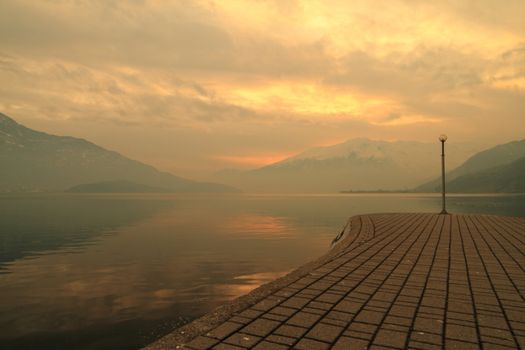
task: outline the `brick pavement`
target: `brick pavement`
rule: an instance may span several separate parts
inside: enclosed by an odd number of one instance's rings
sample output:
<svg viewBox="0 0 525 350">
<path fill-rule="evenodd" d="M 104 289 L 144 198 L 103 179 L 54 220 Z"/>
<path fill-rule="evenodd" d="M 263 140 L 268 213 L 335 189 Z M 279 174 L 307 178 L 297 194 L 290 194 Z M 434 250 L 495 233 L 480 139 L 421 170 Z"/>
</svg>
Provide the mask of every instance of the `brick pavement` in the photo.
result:
<svg viewBox="0 0 525 350">
<path fill-rule="evenodd" d="M 253 305 L 229 315 L 226 320 L 183 344 L 172 344 L 168 348 L 233 350 L 244 349 L 308 349 L 312 350 L 337 349 L 508 349 L 525 348 L 525 219 L 477 215 L 391 214 L 354 217 L 353 235 L 342 239 L 341 246 L 331 257 L 305 275 L 274 291 Z"/>
</svg>

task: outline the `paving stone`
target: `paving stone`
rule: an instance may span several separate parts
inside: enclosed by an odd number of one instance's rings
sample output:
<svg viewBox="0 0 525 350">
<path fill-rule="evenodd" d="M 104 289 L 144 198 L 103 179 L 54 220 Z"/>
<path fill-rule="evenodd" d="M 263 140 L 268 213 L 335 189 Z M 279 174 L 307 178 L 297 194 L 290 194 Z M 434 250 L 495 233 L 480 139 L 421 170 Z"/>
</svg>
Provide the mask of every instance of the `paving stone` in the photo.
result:
<svg viewBox="0 0 525 350">
<path fill-rule="evenodd" d="M 321 282 L 316 282 L 309 286 L 310 289 L 315 289 L 319 291 L 324 291 L 331 287 L 332 285 L 331 283 Z"/>
<path fill-rule="evenodd" d="M 392 347 L 388 347 L 379 345 L 371 344 L 373 345 L 369 346 L 368 350 L 392 350 L 397 348 Z"/>
<path fill-rule="evenodd" d="M 249 318 L 246 318 L 238 316 L 234 316 L 230 318 L 229 321 L 241 324 L 247 324 L 251 322 L 253 320 Z"/>
<path fill-rule="evenodd" d="M 285 345 L 274 343 L 267 341 L 263 341 L 255 346 L 253 349 L 254 350 L 286 350 L 290 348 L 286 345 Z"/>
<path fill-rule="evenodd" d="M 319 296 L 316 300 L 319 301 L 328 303 L 333 304 L 339 301 L 342 297 L 341 295 L 337 294 L 330 293 L 326 292 Z"/>
<path fill-rule="evenodd" d="M 349 313 L 355 314 L 356 313 L 360 310 L 363 305 L 363 303 L 353 301 L 343 300 L 337 304 L 334 308 L 335 311 L 339 311 Z"/>
<path fill-rule="evenodd" d="M 332 308 L 333 306 L 332 304 L 323 302 L 313 301 L 309 303 L 308 302 L 308 307 L 323 310 L 328 310 Z"/>
<path fill-rule="evenodd" d="M 397 348 L 405 348 L 405 342 L 407 337 L 407 333 L 403 332 L 399 332 L 385 329 L 380 329 L 377 334 L 373 342 L 374 345 L 378 345 L 389 346 Z"/>
<path fill-rule="evenodd" d="M 404 317 L 390 316 L 390 315 L 386 317 L 384 321 L 386 323 L 392 324 L 405 326 L 409 326 L 411 325 L 413 321 L 411 318 Z"/>
<path fill-rule="evenodd" d="M 441 350 L 444 348 L 440 345 L 432 344 L 424 342 L 415 341 L 411 340 L 408 345 L 408 349 L 411 350 Z"/>
<path fill-rule="evenodd" d="M 311 300 L 307 298 L 295 297 L 295 296 L 282 303 L 281 305 L 285 307 L 297 309 L 299 309 L 303 307 L 311 301 Z"/>
<path fill-rule="evenodd" d="M 281 306 L 279 306 L 272 309 L 271 312 L 272 313 L 285 316 L 290 316 L 296 312 L 298 311 L 295 309 L 285 307 Z"/>
<path fill-rule="evenodd" d="M 363 322 L 368 323 L 379 325 L 382 321 L 384 316 L 385 315 L 381 312 L 367 310 L 363 310 L 356 316 L 355 320 L 359 322 Z"/>
<path fill-rule="evenodd" d="M 275 334 L 282 335 L 295 338 L 299 338 L 303 336 L 307 331 L 307 329 L 302 327 L 293 326 L 285 324 L 285 325 L 280 326 L 275 332 Z"/>
<path fill-rule="evenodd" d="M 430 344 L 440 346 L 442 345 L 442 335 L 438 333 L 438 334 L 434 333 L 430 333 L 419 331 L 414 331 L 410 333 L 410 341 L 415 341 L 427 344 Z"/>
<path fill-rule="evenodd" d="M 445 347 L 446 349 L 469 350 L 477 350 L 480 348 L 478 343 L 473 343 L 465 342 L 458 340 L 446 339 L 445 342 Z"/>
<path fill-rule="evenodd" d="M 201 350 L 205 350 L 210 349 L 219 342 L 219 340 L 203 336 L 198 336 L 198 337 L 194 339 L 190 342 L 186 344 L 186 346 L 192 349 Z"/>
<path fill-rule="evenodd" d="M 334 342 L 339 335 L 343 332 L 344 328 L 332 325 L 322 324 L 324 323 L 319 323 L 313 327 L 306 335 L 306 337 L 321 341 L 330 343 Z"/>
<path fill-rule="evenodd" d="M 443 321 L 435 319 L 424 317 L 416 317 L 413 328 L 417 331 L 435 333 L 441 333 L 442 331 Z"/>
<path fill-rule="evenodd" d="M 258 310 L 251 309 L 247 309 L 237 314 L 238 316 L 246 318 L 253 319 L 263 314 L 263 312 Z"/>
<path fill-rule="evenodd" d="M 497 346 L 503 348 L 515 348 L 515 346 L 514 341 L 510 338 L 507 339 L 503 338 L 492 337 L 486 336 L 482 336 L 481 339 L 482 344 L 487 345 L 493 346 Z"/>
<path fill-rule="evenodd" d="M 472 313 L 465 314 L 467 313 L 461 313 L 452 311 L 448 311 L 447 316 L 447 318 L 455 320 L 462 320 L 472 322 L 474 321 L 474 314 Z"/>
<path fill-rule="evenodd" d="M 280 325 L 280 322 L 276 321 L 259 318 L 255 320 L 251 323 L 242 329 L 242 332 L 263 337 L 269 334 L 276 328 Z"/>
<path fill-rule="evenodd" d="M 373 334 L 357 331 L 347 330 L 343 333 L 344 336 L 371 341 L 373 338 Z"/>
<path fill-rule="evenodd" d="M 287 298 L 295 294 L 298 291 L 292 290 L 290 290 L 285 288 L 285 289 L 280 290 L 274 293 L 273 296 L 279 298 Z"/>
<path fill-rule="evenodd" d="M 476 328 L 472 327 L 468 327 L 451 324 L 447 324 L 445 334 L 447 338 L 465 341 L 475 343 L 477 342 L 477 337 Z"/>
<path fill-rule="evenodd" d="M 297 339 L 295 338 L 272 334 L 266 338 L 269 341 L 275 343 L 277 343 L 290 346 L 297 342 Z"/>
<path fill-rule="evenodd" d="M 240 324 L 231 322 L 225 322 L 216 328 L 207 333 L 206 336 L 219 339 L 221 340 L 227 337 L 241 328 L 244 325 Z"/>
<path fill-rule="evenodd" d="M 213 350 L 243 350 L 244 348 L 228 344 L 224 343 L 221 343 L 213 347 Z"/>
<path fill-rule="evenodd" d="M 374 334 L 377 329 L 377 326 L 371 324 L 359 322 L 353 322 L 349 325 L 348 330 L 352 331 L 356 331 L 370 334 Z"/>
<path fill-rule="evenodd" d="M 408 332 L 410 328 L 407 326 L 396 325 L 383 322 L 381 325 L 381 327 L 385 329 L 392 330 L 400 332 L 408 333 Z"/>
<path fill-rule="evenodd" d="M 516 336 L 519 346 L 521 349 L 525 349 L 525 335 L 523 336 Z"/>
<path fill-rule="evenodd" d="M 262 316 L 261 317 L 261 318 L 273 320 L 277 321 L 282 322 L 288 318 L 287 316 L 273 314 L 271 313 L 267 313 Z"/>
<path fill-rule="evenodd" d="M 334 345 L 331 350 L 351 350 L 349 349 L 356 350 L 367 350 L 369 346 L 369 341 L 364 340 L 355 338 L 345 337 L 341 337 Z"/>
<path fill-rule="evenodd" d="M 323 323 L 324 323 L 328 324 L 345 328 L 348 324 L 349 323 L 344 321 L 327 318 L 326 317 L 322 319 Z"/>
<path fill-rule="evenodd" d="M 235 333 L 223 341 L 226 343 L 238 346 L 245 347 L 251 347 L 257 343 L 261 338 L 256 336 L 246 334 L 242 333 Z"/>
<path fill-rule="evenodd" d="M 286 322 L 287 324 L 297 326 L 309 328 L 310 327 L 321 318 L 319 317 L 321 316 L 313 314 L 304 312 L 301 311 L 296 314 Z"/>
<path fill-rule="evenodd" d="M 512 335 L 505 329 L 501 329 L 489 327 L 480 327 L 480 334 L 482 337 L 487 336 L 498 338 L 508 338 Z"/>
<path fill-rule="evenodd" d="M 390 307 L 391 303 L 389 302 L 376 300 L 372 299 L 371 301 L 366 304 L 369 306 L 377 307 L 383 309 L 387 309 Z"/>
<path fill-rule="evenodd" d="M 305 307 L 300 310 L 302 311 L 313 314 L 320 315 L 324 315 L 326 312 L 326 310 L 323 310 L 315 308 L 307 307 Z"/>
<path fill-rule="evenodd" d="M 416 310 L 416 308 L 414 307 L 406 306 L 397 304 L 392 307 L 389 313 L 389 315 L 400 317 L 404 317 L 411 318 L 413 317 Z"/>
<path fill-rule="evenodd" d="M 295 346 L 294 349 L 303 350 L 324 350 L 329 349 L 330 345 L 329 344 L 314 340 L 306 338 L 302 338 Z"/>
<path fill-rule="evenodd" d="M 354 317 L 354 314 L 351 314 L 343 312 L 336 311 L 332 310 L 334 311 L 330 311 L 325 317 L 327 318 L 344 321 L 349 323 Z"/>
<path fill-rule="evenodd" d="M 274 307 L 280 303 L 280 300 L 278 299 L 270 299 L 266 298 L 253 306 L 252 309 L 259 311 L 263 311 L 264 312 L 269 310 Z"/>
</svg>

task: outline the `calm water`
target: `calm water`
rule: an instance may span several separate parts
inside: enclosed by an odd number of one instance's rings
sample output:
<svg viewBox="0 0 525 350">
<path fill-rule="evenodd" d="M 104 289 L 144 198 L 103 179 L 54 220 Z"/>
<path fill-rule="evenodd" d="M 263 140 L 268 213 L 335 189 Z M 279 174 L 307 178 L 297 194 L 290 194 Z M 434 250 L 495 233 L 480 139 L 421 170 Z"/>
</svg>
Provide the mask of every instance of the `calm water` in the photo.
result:
<svg viewBox="0 0 525 350">
<path fill-rule="evenodd" d="M 242 195 L 213 197 L 207 196 L 148 195 L 0 195 L 0 349 L 137 349 L 173 329 L 209 311 L 223 302 L 245 293 L 326 252 L 331 241 L 351 215 L 376 212 L 440 211 L 440 197 L 405 195 Z M 449 210 L 455 212 L 473 212 L 525 216 L 525 196 L 457 196 L 449 199 Z"/>
</svg>

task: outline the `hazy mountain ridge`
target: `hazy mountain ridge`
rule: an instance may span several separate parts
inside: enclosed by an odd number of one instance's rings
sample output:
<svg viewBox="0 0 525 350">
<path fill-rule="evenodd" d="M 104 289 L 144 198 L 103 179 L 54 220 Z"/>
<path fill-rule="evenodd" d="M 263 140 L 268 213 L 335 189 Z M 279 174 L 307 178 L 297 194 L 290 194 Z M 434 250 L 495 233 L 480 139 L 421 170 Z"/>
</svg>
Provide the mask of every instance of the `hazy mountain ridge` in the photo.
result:
<svg viewBox="0 0 525 350">
<path fill-rule="evenodd" d="M 168 189 L 159 187 L 155 187 L 124 180 L 118 180 L 116 181 L 108 181 L 93 183 L 76 185 L 66 190 L 66 192 L 77 193 L 166 193 L 173 192 Z"/>
<path fill-rule="evenodd" d="M 511 163 L 460 176 L 451 181 L 447 185 L 447 190 L 451 192 L 476 193 L 484 192 L 489 193 L 525 193 L 525 156 Z"/>
<path fill-rule="evenodd" d="M 149 186 L 166 188 L 175 192 L 228 192 L 237 191 L 233 188 L 222 184 L 196 182 L 167 173 L 159 171 L 153 167 L 125 157 L 116 152 L 107 150 L 86 140 L 67 136 L 56 136 L 30 129 L 18 123 L 0 112 L 0 163 L 2 167 L 0 174 L 0 191 L 61 191 L 80 184 L 110 181 L 125 180 L 142 184 Z"/>
<path fill-rule="evenodd" d="M 447 183 L 451 183 L 457 179 L 464 178 L 453 185 L 458 187 L 448 188 L 452 191 L 456 191 L 460 189 L 460 184 L 465 187 L 465 191 L 470 187 L 466 182 L 469 178 L 473 180 L 479 175 L 479 178 L 485 178 L 487 182 L 489 174 L 496 175 L 498 171 L 510 171 L 510 169 L 500 167 L 510 164 L 525 157 L 525 139 L 521 140 L 515 141 L 498 145 L 475 154 L 458 167 L 446 173 Z M 422 192 L 432 192 L 441 191 L 441 177 L 437 178 L 429 182 L 423 184 L 415 188 L 415 191 Z M 450 153 L 447 148 L 447 155 Z M 525 173 L 521 174 L 525 177 Z"/>
<path fill-rule="evenodd" d="M 216 179 L 224 183 L 235 184 L 245 190 L 271 192 L 338 192 L 342 190 L 406 190 L 428 179 L 435 177 L 440 172 L 440 147 L 438 142 L 432 143 L 424 143 L 412 141 L 382 141 L 359 138 L 331 146 L 313 148 L 279 162 L 253 170 L 245 171 L 234 171 L 230 170 L 217 173 Z M 460 164 L 479 149 L 475 146 L 463 144 L 452 144 L 453 155 L 449 161 L 454 165 Z"/>
</svg>

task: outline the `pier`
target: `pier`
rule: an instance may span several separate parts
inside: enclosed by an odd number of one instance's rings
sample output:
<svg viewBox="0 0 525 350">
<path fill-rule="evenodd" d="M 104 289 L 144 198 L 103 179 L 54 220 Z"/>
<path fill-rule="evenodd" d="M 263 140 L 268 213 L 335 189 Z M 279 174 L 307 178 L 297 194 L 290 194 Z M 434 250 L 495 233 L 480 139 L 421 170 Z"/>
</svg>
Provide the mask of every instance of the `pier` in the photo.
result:
<svg viewBox="0 0 525 350">
<path fill-rule="evenodd" d="M 514 349 L 525 348 L 525 219 L 482 215 L 441 215 L 424 213 L 363 215 L 352 217 L 337 241 L 326 255 L 281 278 L 229 303 L 160 339 L 145 349 L 151 350 L 170 349 L 265 350 L 304 349 L 313 350 L 336 349 Z"/>
</svg>

